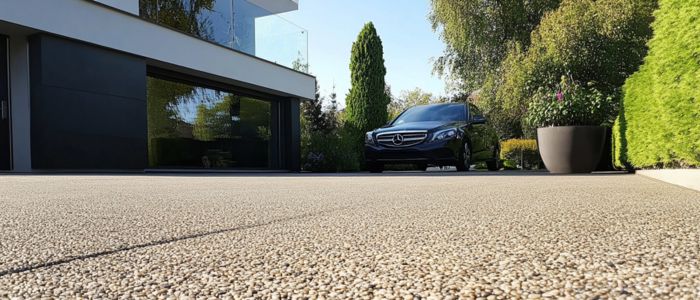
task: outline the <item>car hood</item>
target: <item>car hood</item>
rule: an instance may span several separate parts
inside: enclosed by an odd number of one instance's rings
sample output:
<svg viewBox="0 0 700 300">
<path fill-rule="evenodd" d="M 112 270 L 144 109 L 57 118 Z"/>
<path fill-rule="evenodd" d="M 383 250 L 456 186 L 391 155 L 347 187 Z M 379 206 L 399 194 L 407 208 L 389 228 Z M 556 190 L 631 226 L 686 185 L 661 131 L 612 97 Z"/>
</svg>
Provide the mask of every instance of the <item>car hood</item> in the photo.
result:
<svg viewBox="0 0 700 300">
<path fill-rule="evenodd" d="M 378 133 L 400 131 L 425 130 L 429 132 L 433 132 L 439 130 L 454 127 L 458 127 L 463 122 L 447 122 L 430 121 L 426 122 L 418 122 L 404 123 L 399 125 L 393 126 L 388 126 L 377 129 L 373 132 Z"/>
</svg>

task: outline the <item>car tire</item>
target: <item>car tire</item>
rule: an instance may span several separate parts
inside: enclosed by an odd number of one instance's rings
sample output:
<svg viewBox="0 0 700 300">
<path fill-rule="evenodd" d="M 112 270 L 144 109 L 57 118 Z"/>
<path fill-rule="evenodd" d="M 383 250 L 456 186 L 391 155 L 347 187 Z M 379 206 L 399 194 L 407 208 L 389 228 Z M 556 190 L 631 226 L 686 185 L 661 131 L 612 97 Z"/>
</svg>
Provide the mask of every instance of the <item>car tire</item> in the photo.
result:
<svg viewBox="0 0 700 300">
<path fill-rule="evenodd" d="M 501 166 L 500 161 L 500 151 L 497 147 L 494 151 L 494 155 L 492 159 L 486 162 L 487 168 L 490 171 L 496 171 L 500 170 Z"/>
<path fill-rule="evenodd" d="M 469 143 L 465 142 L 460 150 L 459 159 L 456 166 L 458 172 L 465 172 L 470 170 L 472 160 L 471 157 L 472 156 L 471 149 Z"/>
<path fill-rule="evenodd" d="M 490 160 L 486 162 L 487 168 L 490 171 L 496 171 L 500 170 L 500 165 L 498 160 Z"/>
<path fill-rule="evenodd" d="M 369 163 L 368 165 L 367 163 L 367 168 L 370 173 L 382 173 L 384 169 L 384 165 L 380 163 Z"/>
</svg>

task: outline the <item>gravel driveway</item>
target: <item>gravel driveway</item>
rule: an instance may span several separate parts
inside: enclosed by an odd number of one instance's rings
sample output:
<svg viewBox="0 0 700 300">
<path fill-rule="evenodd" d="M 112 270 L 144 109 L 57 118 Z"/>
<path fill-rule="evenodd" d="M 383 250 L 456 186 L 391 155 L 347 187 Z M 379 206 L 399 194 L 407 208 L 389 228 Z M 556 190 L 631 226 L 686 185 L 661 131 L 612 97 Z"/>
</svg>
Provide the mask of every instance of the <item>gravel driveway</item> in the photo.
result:
<svg viewBox="0 0 700 300">
<path fill-rule="evenodd" d="M 141 176 L 0 176 L 0 297 L 73 297 L 226 298 L 450 298 L 505 298 L 574 297 L 699 298 L 700 288 L 700 193 L 633 175 L 552 176 L 542 173 L 472 173 L 466 175 L 455 173 L 399 173 L 379 175 Z"/>
</svg>

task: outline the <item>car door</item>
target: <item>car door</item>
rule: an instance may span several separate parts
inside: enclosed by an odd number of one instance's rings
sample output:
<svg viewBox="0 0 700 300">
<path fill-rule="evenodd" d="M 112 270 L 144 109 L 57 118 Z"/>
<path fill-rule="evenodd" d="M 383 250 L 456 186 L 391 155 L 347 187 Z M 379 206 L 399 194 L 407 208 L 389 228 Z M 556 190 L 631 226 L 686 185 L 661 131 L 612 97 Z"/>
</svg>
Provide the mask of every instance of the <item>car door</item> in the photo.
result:
<svg viewBox="0 0 700 300">
<path fill-rule="evenodd" d="M 469 129 L 472 145 L 472 153 L 474 161 L 482 161 L 491 158 L 491 148 L 490 135 L 487 124 L 483 123 L 475 123 L 475 117 L 478 116 L 484 117 L 481 112 L 475 105 L 469 103 L 468 116 L 470 124 Z"/>
</svg>

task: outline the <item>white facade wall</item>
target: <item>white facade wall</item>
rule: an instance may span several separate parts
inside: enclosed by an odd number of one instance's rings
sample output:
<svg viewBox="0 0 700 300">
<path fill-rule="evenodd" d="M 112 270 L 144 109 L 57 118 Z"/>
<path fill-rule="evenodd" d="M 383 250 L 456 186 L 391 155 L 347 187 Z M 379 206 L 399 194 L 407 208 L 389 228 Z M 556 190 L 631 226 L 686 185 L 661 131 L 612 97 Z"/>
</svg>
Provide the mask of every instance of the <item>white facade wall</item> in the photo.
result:
<svg viewBox="0 0 700 300">
<path fill-rule="evenodd" d="M 104 4 L 105 4 L 124 11 L 135 15 L 139 15 L 139 0 L 93 0 Z"/>
<path fill-rule="evenodd" d="M 315 78 L 258 58 L 240 53 L 212 43 L 151 23 L 131 14 L 116 12 L 112 9 L 86 0 L 66 0 L 56 1 L 34 0 L 1 0 L 0 5 L 0 20 L 42 31 L 129 53 L 146 58 L 150 64 L 185 72 L 190 71 L 196 75 L 228 84 L 237 85 L 281 96 L 308 99 L 313 99 L 315 92 Z"/>
</svg>

